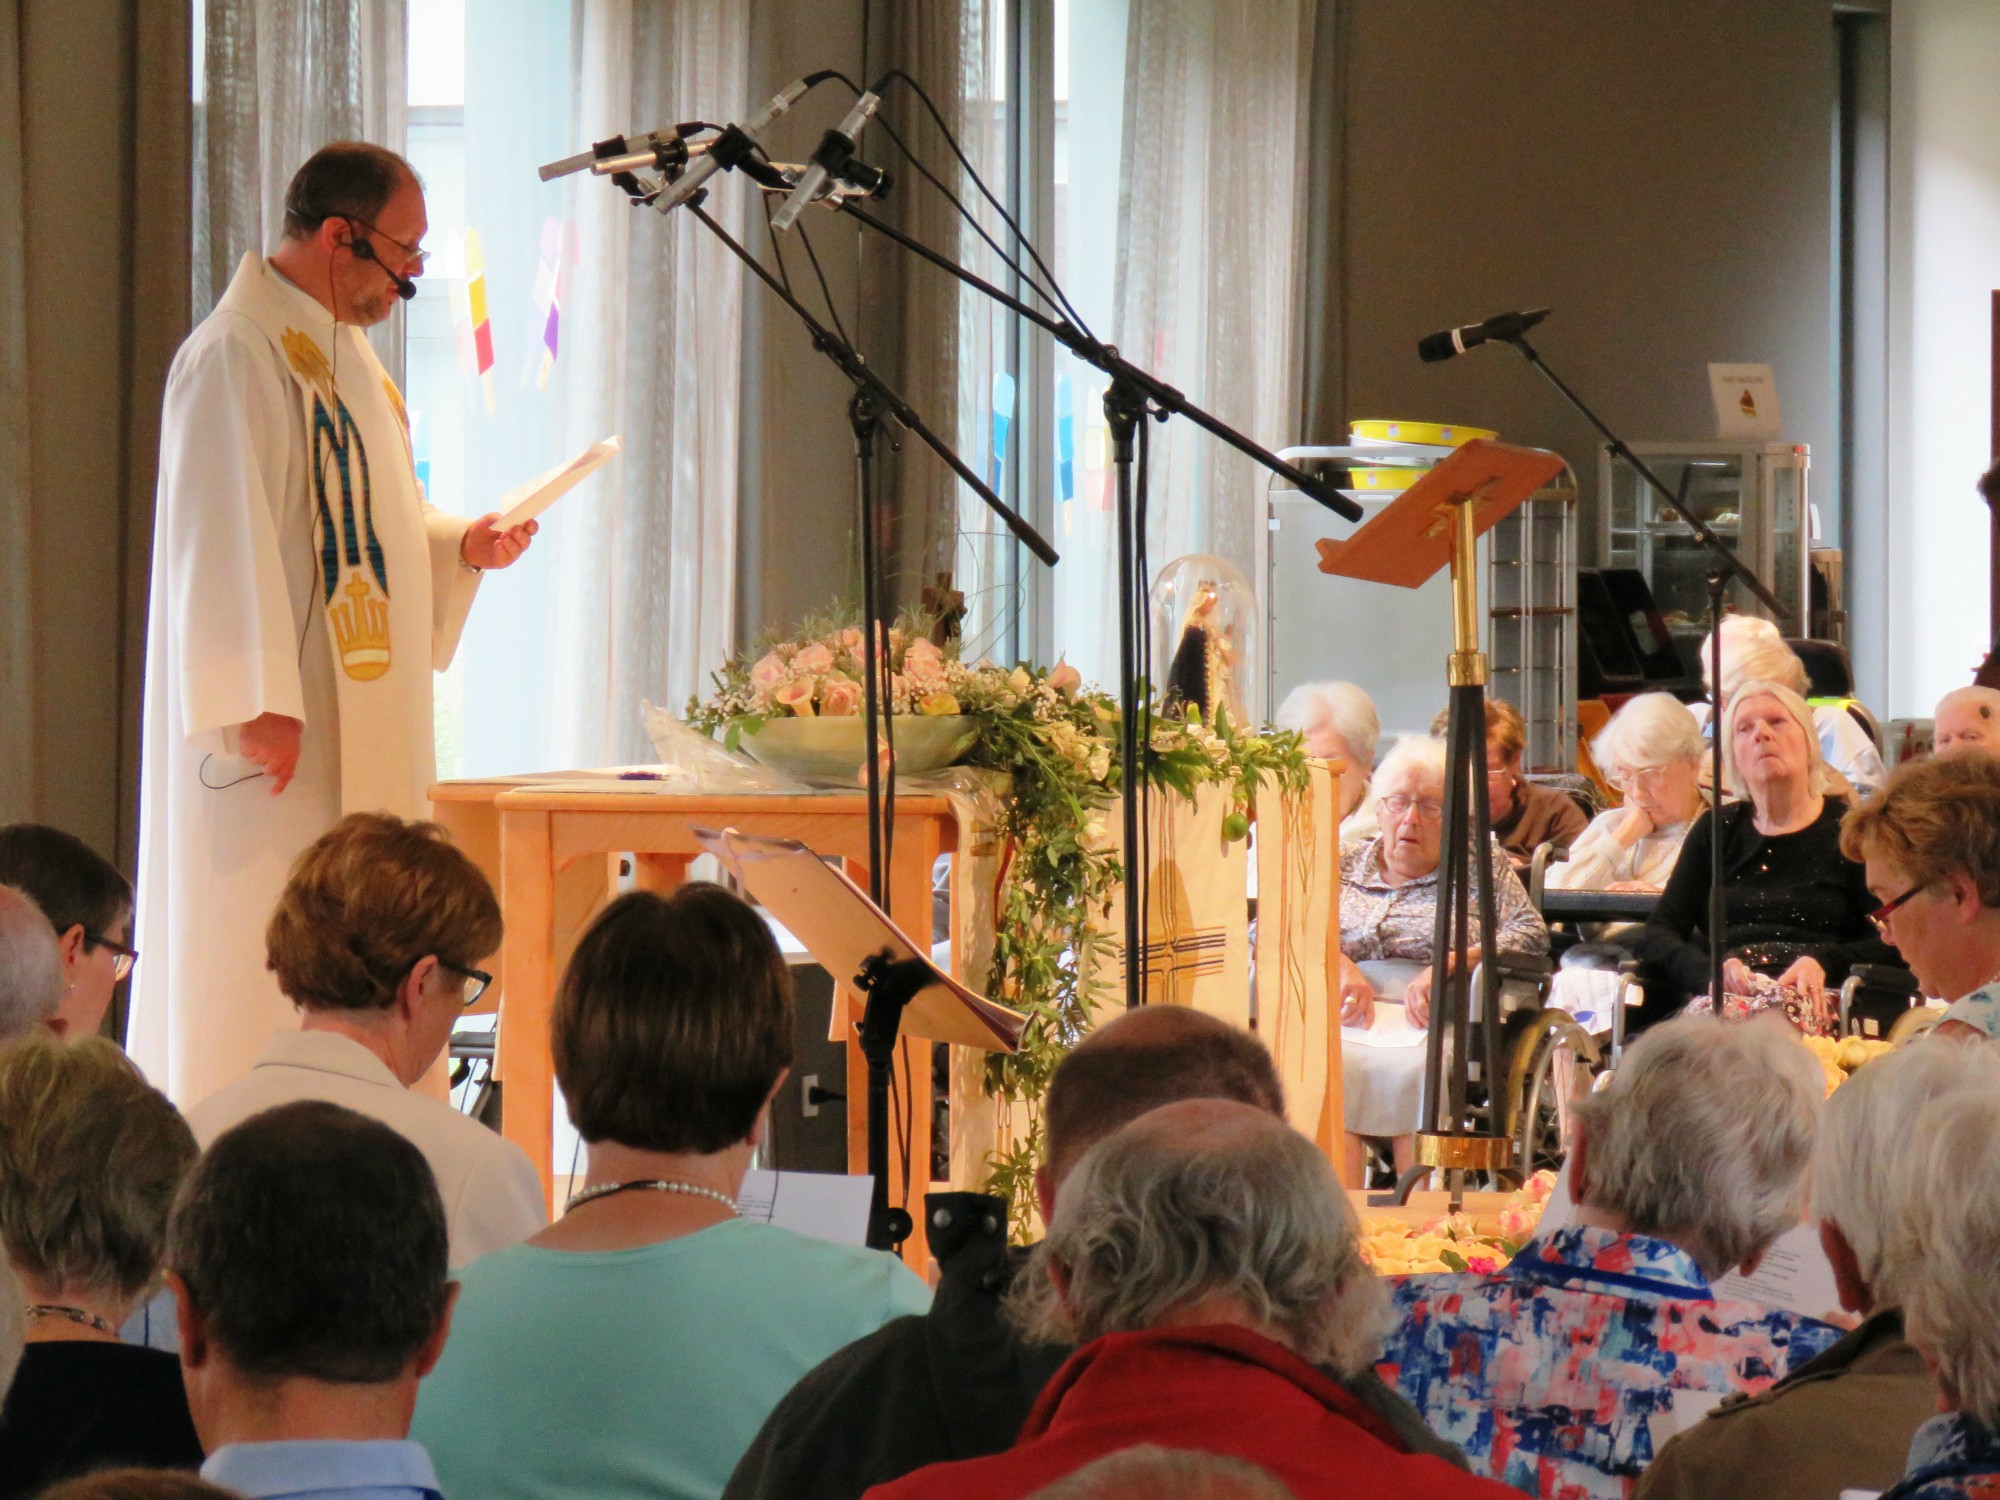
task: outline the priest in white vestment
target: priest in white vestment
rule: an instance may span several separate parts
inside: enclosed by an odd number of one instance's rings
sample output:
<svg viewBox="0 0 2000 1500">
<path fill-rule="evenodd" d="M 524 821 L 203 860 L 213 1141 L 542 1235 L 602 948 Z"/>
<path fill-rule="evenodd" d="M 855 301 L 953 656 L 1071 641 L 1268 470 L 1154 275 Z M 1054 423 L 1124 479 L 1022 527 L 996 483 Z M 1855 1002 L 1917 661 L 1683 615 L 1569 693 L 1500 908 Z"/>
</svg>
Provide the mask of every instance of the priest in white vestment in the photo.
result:
<svg viewBox="0 0 2000 1500">
<path fill-rule="evenodd" d="M 422 269 L 423 189 L 406 162 L 380 147 L 342 142 L 318 152 L 294 177 L 286 198 L 286 236 L 270 258 L 246 254 L 224 298 L 181 347 L 169 376 L 163 416 L 145 682 L 136 968 L 129 1047 L 150 1078 L 185 1108 L 249 1070 L 271 1033 L 295 1020 L 265 963 L 265 927 L 295 856 L 347 812 L 373 810 L 425 818 L 433 772 L 432 672 L 448 666 L 483 570 L 509 565 L 527 544 L 533 524 L 507 532 L 432 510 L 417 485 L 403 400 L 360 330 L 383 320 Z"/>
</svg>

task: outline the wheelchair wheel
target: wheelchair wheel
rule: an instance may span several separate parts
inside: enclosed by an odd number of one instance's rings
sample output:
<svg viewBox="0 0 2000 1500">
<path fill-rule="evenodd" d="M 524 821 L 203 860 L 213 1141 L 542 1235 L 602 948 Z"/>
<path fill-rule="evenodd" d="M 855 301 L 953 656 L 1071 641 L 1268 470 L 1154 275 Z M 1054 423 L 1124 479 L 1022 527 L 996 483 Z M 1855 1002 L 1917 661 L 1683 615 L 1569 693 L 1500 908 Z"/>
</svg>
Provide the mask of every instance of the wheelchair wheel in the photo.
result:
<svg viewBox="0 0 2000 1500">
<path fill-rule="evenodd" d="M 1537 1170 L 1559 1168 L 1567 1152 L 1571 1102 L 1591 1088 L 1591 1079 L 1604 1060 L 1597 1042 L 1566 1012 L 1546 1008 L 1534 1013 L 1515 1038 L 1510 1055 L 1506 1096 L 1510 1106 L 1508 1133 L 1515 1143 L 1517 1170 L 1523 1182 Z"/>
</svg>

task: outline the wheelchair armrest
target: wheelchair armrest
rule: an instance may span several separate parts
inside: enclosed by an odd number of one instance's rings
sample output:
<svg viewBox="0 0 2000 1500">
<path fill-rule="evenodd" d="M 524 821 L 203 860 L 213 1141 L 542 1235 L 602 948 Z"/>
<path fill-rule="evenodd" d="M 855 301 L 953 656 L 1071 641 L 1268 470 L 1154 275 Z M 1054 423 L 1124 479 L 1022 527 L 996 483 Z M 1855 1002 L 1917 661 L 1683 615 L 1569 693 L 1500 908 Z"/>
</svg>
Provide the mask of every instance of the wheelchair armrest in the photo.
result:
<svg viewBox="0 0 2000 1500">
<path fill-rule="evenodd" d="M 1913 973 L 1900 965 L 1870 964 L 1855 964 L 1850 970 L 1850 981 L 1857 981 L 1861 987 L 1885 990 L 1896 994 L 1915 995 L 1921 988 Z"/>
<path fill-rule="evenodd" d="M 1528 897 L 1538 912 L 1541 908 L 1545 892 L 1547 867 L 1552 863 L 1566 862 L 1570 851 L 1568 845 L 1559 845 L 1549 841 L 1545 841 L 1536 847 L 1531 858 L 1527 887 Z"/>
<path fill-rule="evenodd" d="M 1545 955 L 1502 953 L 1496 958 L 1495 965 L 1496 971 L 1503 980 L 1515 980 L 1539 982 L 1554 972 L 1555 964 Z"/>
</svg>

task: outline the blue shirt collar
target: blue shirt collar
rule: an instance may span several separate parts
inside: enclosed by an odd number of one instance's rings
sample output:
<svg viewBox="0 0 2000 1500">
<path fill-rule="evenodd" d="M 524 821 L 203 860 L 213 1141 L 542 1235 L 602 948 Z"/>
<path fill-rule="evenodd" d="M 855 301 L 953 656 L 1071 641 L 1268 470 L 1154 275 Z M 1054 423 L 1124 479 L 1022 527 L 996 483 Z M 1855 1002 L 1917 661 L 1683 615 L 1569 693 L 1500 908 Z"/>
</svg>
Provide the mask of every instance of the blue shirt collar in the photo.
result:
<svg viewBox="0 0 2000 1500">
<path fill-rule="evenodd" d="M 1906 1477 L 1914 1479 L 1933 1471 L 1949 1472 L 1971 1470 L 1982 1472 L 2000 1468 L 2000 1438 L 1976 1419 L 1962 1412 L 1950 1412 L 1931 1417 L 1920 1426 L 1912 1440 Z"/>
<path fill-rule="evenodd" d="M 225 1445 L 209 1456 L 200 1470 L 201 1478 L 253 1500 L 299 1499 L 354 1494 L 439 1499 L 438 1481 L 428 1454 L 420 1444 L 409 1440 L 300 1440 Z"/>
<path fill-rule="evenodd" d="M 1690 1254 L 1669 1242 L 1655 1237 L 1582 1225 L 1573 1225 L 1530 1238 L 1507 1268 L 1507 1274 L 1554 1285 L 1626 1296 L 1639 1295 L 1706 1302 L 1714 1300 L 1710 1284 Z"/>
</svg>

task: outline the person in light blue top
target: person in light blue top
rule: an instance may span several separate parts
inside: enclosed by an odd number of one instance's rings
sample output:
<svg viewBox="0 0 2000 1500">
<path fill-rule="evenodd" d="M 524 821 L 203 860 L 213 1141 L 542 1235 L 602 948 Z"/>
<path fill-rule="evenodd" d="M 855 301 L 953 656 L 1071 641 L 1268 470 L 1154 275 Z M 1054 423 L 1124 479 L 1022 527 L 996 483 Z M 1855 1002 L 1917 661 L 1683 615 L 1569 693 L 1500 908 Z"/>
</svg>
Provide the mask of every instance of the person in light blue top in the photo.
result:
<svg viewBox="0 0 2000 1500">
<path fill-rule="evenodd" d="M 558 989 L 551 1020 L 553 1062 L 571 1118 L 588 1148 L 586 1179 L 558 1223 L 527 1241 L 465 1267 L 451 1342 L 420 1390 L 413 1432 L 431 1452 L 446 1494 L 490 1500 L 715 1499 L 772 1408 L 819 1361 L 895 1317 L 928 1309 L 929 1289 L 897 1259 L 882 1253 L 813 1240 L 738 1216 L 734 1200 L 792 1056 L 793 1008 L 789 975 L 766 926 L 744 902 L 718 887 L 693 883 L 666 897 L 640 891 L 615 900 L 584 935 Z"/>
<path fill-rule="evenodd" d="M 1896 948 L 1927 994 L 1950 1003 L 1938 1027 L 1940 1034 L 2000 1041 L 2000 758 L 1987 754 L 1956 754 L 1906 762 L 1896 768 L 1882 794 L 1847 814 L 1842 825 L 1842 852 L 1864 864 L 1866 885 L 1879 904 L 1870 915 L 1886 941 Z"/>
<path fill-rule="evenodd" d="M 434 1176 L 418 1147 L 382 1123 L 325 1101 L 298 1101 L 254 1116 L 215 1139 L 180 1193 L 168 1228 L 167 1280 L 176 1301 L 183 1382 L 206 1458 L 202 1478 L 251 1500 L 439 1500 L 440 1487 L 427 1454 L 407 1437 L 418 1384 L 445 1346 L 455 1290 L 447 1275 L 447 1221 Z"/>
</svg>

